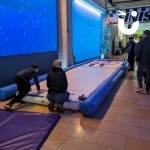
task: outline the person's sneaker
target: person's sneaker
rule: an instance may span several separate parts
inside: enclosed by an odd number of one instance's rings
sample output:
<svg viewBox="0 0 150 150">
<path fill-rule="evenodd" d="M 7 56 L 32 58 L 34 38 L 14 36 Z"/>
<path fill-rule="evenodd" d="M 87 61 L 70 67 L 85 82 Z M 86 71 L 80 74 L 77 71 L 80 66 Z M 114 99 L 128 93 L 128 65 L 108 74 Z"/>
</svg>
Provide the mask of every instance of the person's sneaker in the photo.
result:
<svg viewBox="0 0 150 150">
<path fill-rule="evenodd" d="M 50 111 L 54 111 L 54 103 L 49 103 L 48 108 Z"/>
<path fill-rule="evenodd" d="M 142 89 L 144 88 L 139 88 L 135 91 L 138 93 L 144 90 Z"/>
<path fill-rule="evenodd" d="M 58 109 L 58 111 L 63 113 L 64 112 L 63 105 L 61 104 L 59 104 Z"/>
<path fill-rule="evenodd" d="M 8 104 L 7 104 L 3 107 L 6 109 L 11 109 L 12 107 Z"/>
<path fill-rule="evenodd" d="M 150 95 L 150 92 L 146 91 L 146 95 Z"/>
</svg>

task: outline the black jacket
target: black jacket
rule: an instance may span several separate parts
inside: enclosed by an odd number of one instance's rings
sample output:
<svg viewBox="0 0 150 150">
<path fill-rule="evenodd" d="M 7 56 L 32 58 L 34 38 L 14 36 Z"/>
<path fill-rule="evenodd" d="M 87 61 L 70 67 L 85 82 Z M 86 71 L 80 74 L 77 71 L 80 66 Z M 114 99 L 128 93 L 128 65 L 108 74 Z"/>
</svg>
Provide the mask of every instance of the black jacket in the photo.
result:
<svg viewBox="0 0 150 150">
<path fill-rule="evenodd" d="M 146 67 L 150 67 L 150 37 L 145 37 L 144 39 L 139 42 L 136 56 L 136 62 L 139 62 L 139 64 L 145 66 Z"/>
<path fill-rule="evenodd" d="M 49 72 L 47 76 L 47 82 L 48 92 L 49 94 L 54 93 L 61 93 L 66 91 L 68 87 L 68 85 L 67 78 L 65 72 L 61 69 L 63 68 L 54 67 L 53 66 L 52 71 Z"/>
<path fill-rule="evenodd" d="M 135 51 L 135 45 L 136 45 L 134 41 L 130 41 L 127 46 L 128 51 L 127 51 L 129 56 L 134 57 Z"/>
<path fill-rule="evenodd" d="M 134 53 L 136 57 L 138 46 L 139 46 L 139 42 L 137 43 L 136 44 L 134 52 Z"/>
<path fill-rule="evenodd" d="M 20 77 L 24 79 L 25 81 L 25 82 L 29 83 L 32 78 L 34 78 L 35 83 L 38 91 L 39 89 L 40 91 L 40 84 L 39 86 L 38 76 L 36 72 L 34 71 L 32 67 L 21 71 L 16 74 L 17 77 Z"/>
</svg>

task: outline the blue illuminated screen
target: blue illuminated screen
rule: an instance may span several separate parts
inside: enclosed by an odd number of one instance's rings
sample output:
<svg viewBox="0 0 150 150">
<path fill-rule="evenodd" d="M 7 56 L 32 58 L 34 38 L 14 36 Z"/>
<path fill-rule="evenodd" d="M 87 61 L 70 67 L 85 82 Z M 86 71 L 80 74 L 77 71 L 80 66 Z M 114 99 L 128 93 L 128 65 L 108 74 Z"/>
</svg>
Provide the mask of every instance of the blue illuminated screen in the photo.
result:
<svg viewBox="0 0 150 150">
<path fill-rule="evenodd" d="M 57 27 L 56 6 L 56 0 L 0 0 L 0 56 L 6 56 L 23 54 L 36 53 L 47 52 L 56 51 L 57 49 Z"/>
<path fill-rule="evenodd" d="M 78 62 L 92 58 L 100 56 L 100 46 L 102 35 L 102 31 L 104 16 L 104 12 L 98 7 L 92 3 L 87 0 L 73 0 L 72 5 L 72 20 L 73 24 L 72 26 L 73 34 L 72 38 L 73 42 L 73 57 L 75 62 Z M 90 9 L 89 7 L 90 4 Z"/>
</svg>

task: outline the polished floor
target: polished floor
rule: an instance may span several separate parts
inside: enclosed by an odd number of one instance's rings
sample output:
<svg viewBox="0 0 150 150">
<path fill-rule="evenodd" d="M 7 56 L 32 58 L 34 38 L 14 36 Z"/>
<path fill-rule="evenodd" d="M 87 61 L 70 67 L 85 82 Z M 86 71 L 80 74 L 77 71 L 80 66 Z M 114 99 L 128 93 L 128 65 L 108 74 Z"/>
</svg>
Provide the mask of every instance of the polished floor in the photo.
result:
<svg viewBox="0 0 150 150">
<path fill-rule="evenodd" d="M 135 72 L 129 72 L 125 78 L 121 78 L 117 84 L 113 89 L 95 115 L 91 118 L 84 117 L 80 112 L 67 110 L 61 115 L 61 119 L 51 133 L 41 149 L 44 150 L 150 150 L 150 95 L 136 93 L 137 83 L 136 76 Z M 37 112 L 50 113 L 46 106 L 37 105 L 33 104 L 27 104 L 27 106 L 19 110 L 23 110 Z M 0 109 L 5 105 L 6 101 L 4 102 L 0 102 Z"/>
</svg>

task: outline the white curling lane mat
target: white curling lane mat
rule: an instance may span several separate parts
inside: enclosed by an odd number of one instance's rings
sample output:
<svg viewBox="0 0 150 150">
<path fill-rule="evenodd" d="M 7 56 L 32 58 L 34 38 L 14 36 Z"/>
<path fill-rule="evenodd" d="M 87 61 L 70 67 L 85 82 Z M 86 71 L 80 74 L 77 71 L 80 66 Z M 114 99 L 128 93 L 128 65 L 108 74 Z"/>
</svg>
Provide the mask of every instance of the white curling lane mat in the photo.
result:
<svg viewBox="0 0 150 150">
<path fill-rule="evenodd" d="M 68 82 L 68 90 L 75 91 L 87 92 L 89 94 L 90 94 L 99 86 L 117 69 L 113 69 L 101 68 L 100 69 L 87 67 L 78 67 L 76 68 L 71 70 L 67 72 L 66 71 Z"/>
<path fill-rule="evenodd" d="M 100 68 L 108 68 L 115 69 L 119 67 L 123 62 L 124 61 L 120 61 L 106 60 L 97 60 L 93 61 L 84 65 L 81 66 L 84 67 L 90 67 L 93 68 L 91 67 Z"/>
</svg>

